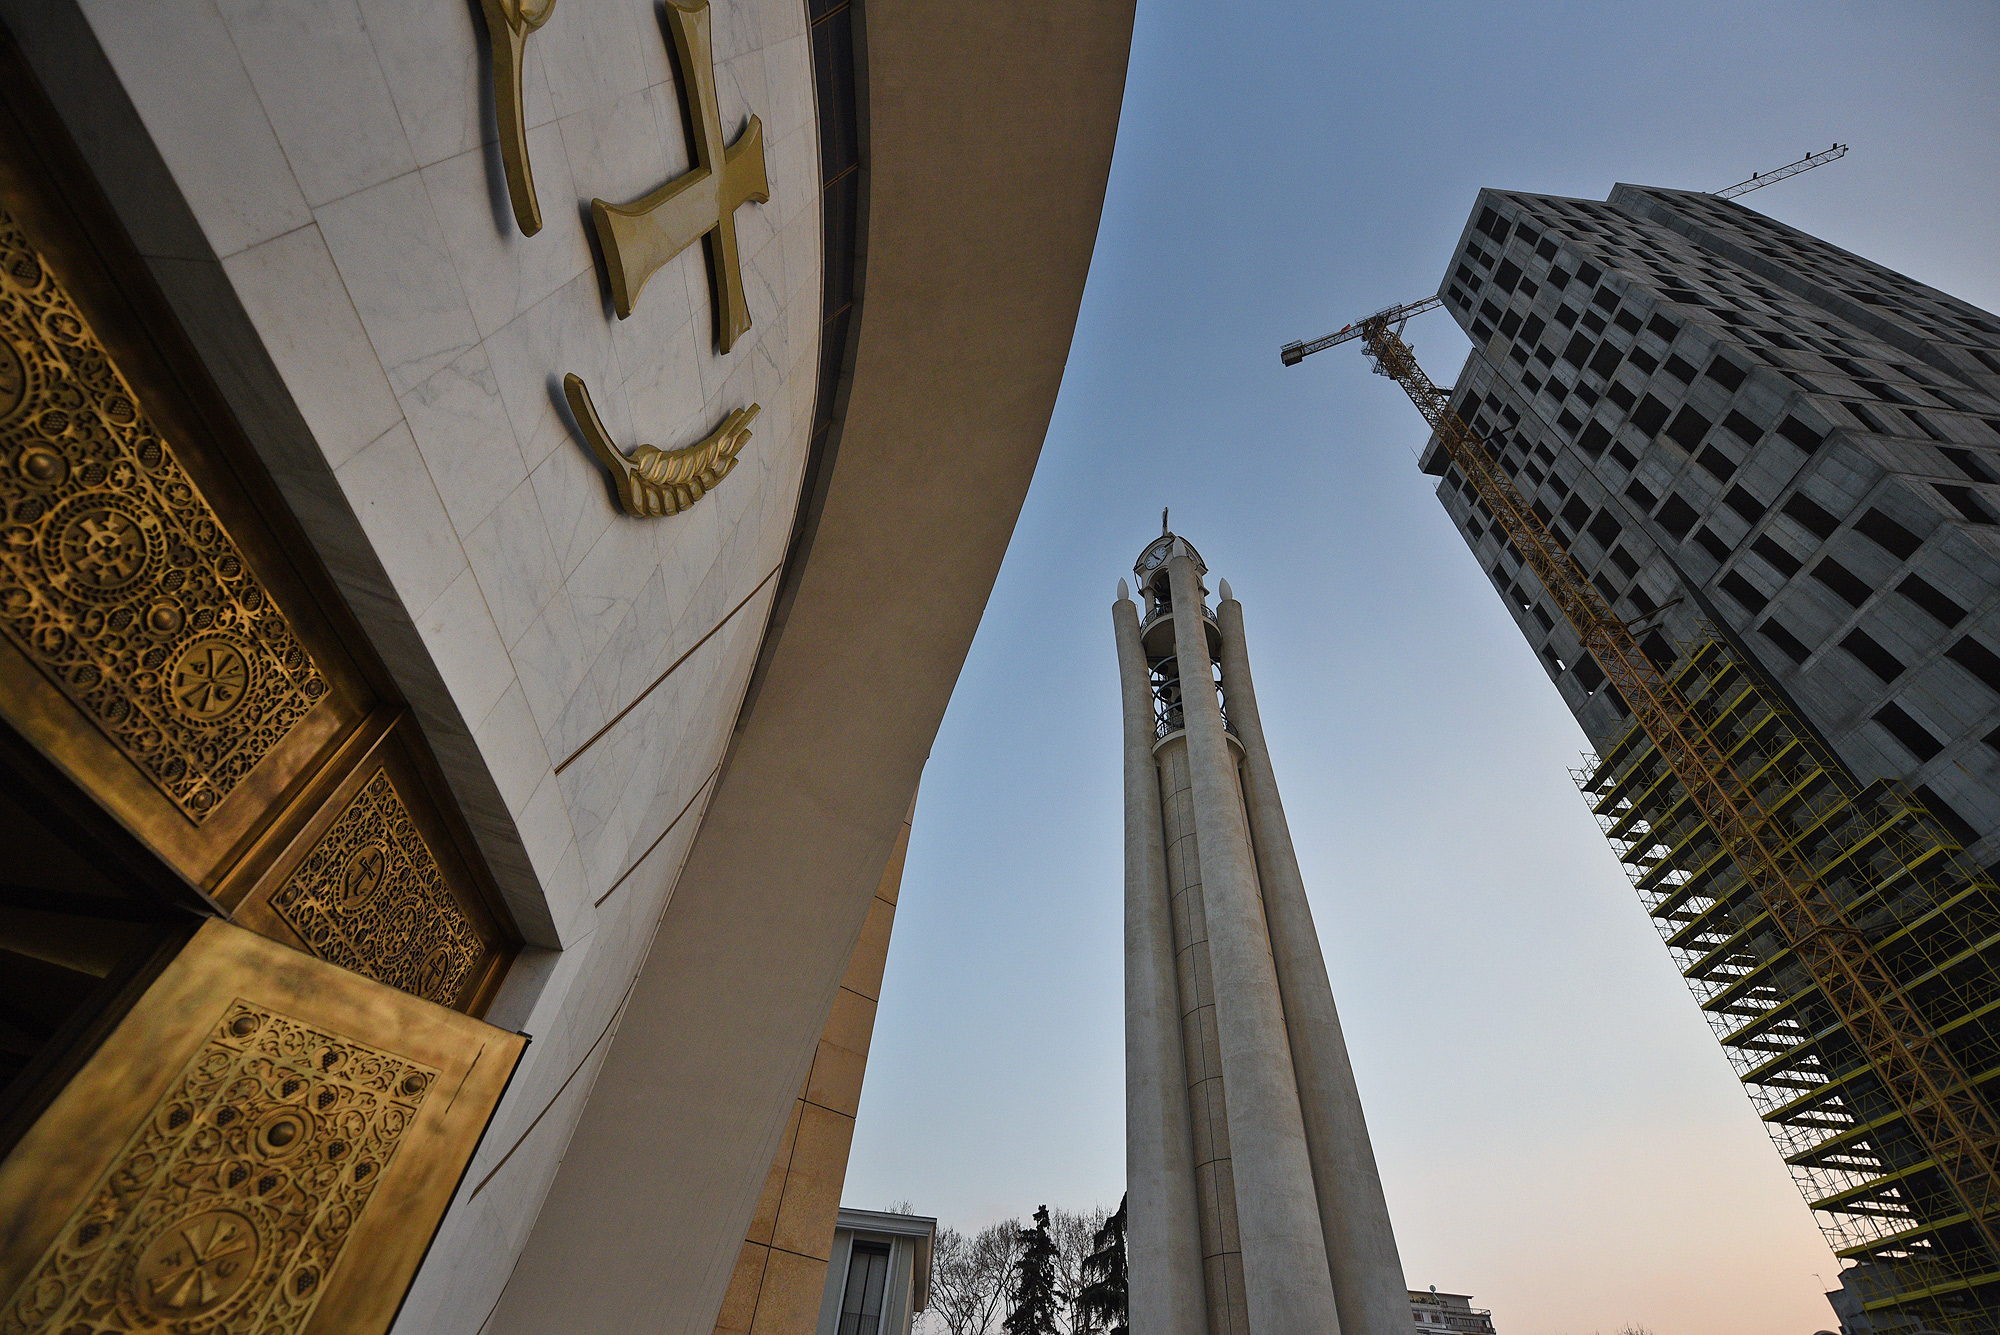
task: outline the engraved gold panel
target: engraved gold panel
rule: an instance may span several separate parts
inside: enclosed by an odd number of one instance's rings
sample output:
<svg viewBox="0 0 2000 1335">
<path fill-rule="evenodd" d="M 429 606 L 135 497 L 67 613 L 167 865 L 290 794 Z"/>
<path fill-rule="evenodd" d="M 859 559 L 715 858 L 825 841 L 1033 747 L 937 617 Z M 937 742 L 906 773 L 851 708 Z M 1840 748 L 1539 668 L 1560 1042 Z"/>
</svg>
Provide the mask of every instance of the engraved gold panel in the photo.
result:
<svg viewBox="0 0 2000 1335">
<path fill-rule="evenodd" d="M 489 948 L 449 888 L 441 868 L 385 768 L 379 766 L 270 901 L 271 908 L 322 959 L 440 1004 L 452 1005 Z"/>
<path fill-rule="evenodd" d="M 0 213 L 0 497 L 0 631 L 191 821 L 202 823 L 328 692 L 326 678 L 74 301 L 10 212 Z"/>
<path fill-rule="evenodd" d="M 438 1073 L 348 1037 L 314 1028 L 269 1008 L 235 999 L 84 1200 L 0 1318 L 0 1335 L 52 1329 L 125 1329 L 157 1321 L 245 1330 L 298 1331 L 317 1306 L 324 1278 L 349 1240 L 351 1219 L 365 1209 Z"/>
<path fill-rule="evenodd" d="M 0 1335 L 145 1331 L 243 1333 L 364 1332 L 386 1330 L 525 1041 L 329 966 L 226 923 L 212 920 L 186 945 L 0 1168 L 0 1294 Z"/>
</svg>

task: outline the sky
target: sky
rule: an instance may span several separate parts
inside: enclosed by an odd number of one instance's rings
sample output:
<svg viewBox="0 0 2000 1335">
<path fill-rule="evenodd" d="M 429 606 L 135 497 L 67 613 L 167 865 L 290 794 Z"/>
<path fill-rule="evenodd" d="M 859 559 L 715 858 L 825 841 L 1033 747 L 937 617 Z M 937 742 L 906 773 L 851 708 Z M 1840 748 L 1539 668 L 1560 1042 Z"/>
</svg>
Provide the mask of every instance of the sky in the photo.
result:
<svg viewBox="0 0 2000 1335">
<path fill-rule="evenodd" d="M 1060 1206 L 1115 1205 L 1123 1189 L 1121 738 L 1110 603 L 1164 507 L 1243 603 L 1260 704 L 1412 1287 L 1471 1293 L 1505 1335 L 1588 1335 L 1636 1322 L 1659 1335 L 1805 1335 L 1833 1324 L 1823 1297 L 1838 1267 L 1569 777 L 1586 742 L 1414 464 L 1427 430 L 1406 398 L 1347 345 L 1282 369 L 1277 347 L 1433 291 L 1481 186 L 1603 200 L 1616 181 L 1712 190 L 1842 141 L 1847 158 L 1745 198 L 1746 205 L 1990 310 L 2000 310 L 2000 5 L 1964 4 L 1343 5 L 1287 0 L 1236 6 L 1140 0 L 1116 155 L 1070 360 L 1034 483 L 923 779 L 844 1198 L 866 1208 L 901 1200 L 960 1228 Z M 1469 344 L 1442 311 L 1406 331 L 1433 379 L 1454 380 Z"/>
</svg>

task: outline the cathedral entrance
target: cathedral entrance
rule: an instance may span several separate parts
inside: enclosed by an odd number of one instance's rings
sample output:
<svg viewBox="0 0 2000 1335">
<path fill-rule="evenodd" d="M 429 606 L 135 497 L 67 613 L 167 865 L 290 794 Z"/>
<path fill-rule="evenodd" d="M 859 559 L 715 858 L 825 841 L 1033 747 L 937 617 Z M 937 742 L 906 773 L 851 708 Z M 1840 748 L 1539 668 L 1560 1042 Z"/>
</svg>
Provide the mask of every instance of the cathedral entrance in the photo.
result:
<svg viewBox="0 0 2000 1335">
<path fill-rule="evenodd" d="M 0 1332 L 156 1330 L 386 1330 L 526 1041 L 480 1021 L 520 940 L 421 735 L 12 45 L 0 33 L 0 849 Z"/>
</svg>

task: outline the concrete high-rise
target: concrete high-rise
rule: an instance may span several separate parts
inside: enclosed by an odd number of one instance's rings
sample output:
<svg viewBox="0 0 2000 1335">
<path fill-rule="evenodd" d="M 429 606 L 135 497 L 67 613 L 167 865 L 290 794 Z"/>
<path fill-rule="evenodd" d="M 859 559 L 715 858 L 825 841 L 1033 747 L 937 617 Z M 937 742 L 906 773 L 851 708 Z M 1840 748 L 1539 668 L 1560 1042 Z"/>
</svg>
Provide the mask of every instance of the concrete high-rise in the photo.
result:
<svg viewBox="0 0 2000 1335">
<path fill-rule="evenodd" d="M 1714 735 L 1756 798 L 1786 830 L 1799 863 L 1828 890 L 1959 1074 L 1974 1125 L 1993 1126 L 1993 1078 L 2000 1073 L 2000 893 L 1987 869 L 2000 855 L 2000 327 L 1993 315 L 1735 204 L 1705 194 L 1619 185 L 1605 202 L 1487 191 L 1479 196 L 1438 293 L 1475 343 L 1453 390 L 1452 407 Z M 1883 1330 L 1914 1322 L 1956 1332 L 2000 1330 L 2000 1200 L 1959 1155 L 1939 1155 L 1925 1096 L 1898 1089 L 1850 1016 L 1853 999 L 1831 996 L 1785 942 L 1666 764 L 1435 436 L 1422 457 L 1440 498 L 1598 752 L 1577 778 L 1840 1257 L 1847 1286 Z M 1995 1146 L 1983 1131 L 1971 1143 L 1990 1163 Z"/>
<path fill-rule="evenodd" d="M 1187 540 L 1164 531 L 1134 566 L 1145 610 L 1134 607 L 1123 579 L 1113 609 L 1123 690 L 1126 818 L 1126 968 L 1130 1321 L 1134 1335 L 1399 1335 L 1410 1327 L 1407 1291 L 1349 1060 L 1261 726 L 1245 645 L 1242 610 L 1223 581 L 1215 612 L 1206 606 L 1205 564 Z"/>
</svg>

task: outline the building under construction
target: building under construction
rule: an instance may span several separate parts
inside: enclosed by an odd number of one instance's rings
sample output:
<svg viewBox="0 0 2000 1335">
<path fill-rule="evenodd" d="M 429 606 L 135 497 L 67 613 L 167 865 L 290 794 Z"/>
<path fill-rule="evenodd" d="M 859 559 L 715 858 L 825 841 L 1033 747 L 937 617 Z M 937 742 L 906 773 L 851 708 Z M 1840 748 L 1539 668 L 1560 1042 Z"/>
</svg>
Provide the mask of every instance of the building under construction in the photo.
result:
<svg viewBox="0 0 2000 1335">
<path fill-rule="evenodd" d="M 2000 1070 L 2000 892 L 1988 867 L 2000 857 L 2000 319 L 1715 195 L 1619 185 L 1604 202 L 1487 191 L 1479 197 L 1437 295 L 1475 344 L 1446 404 L 1384 322 L 1355 331 L 1439 427 L 1422 457 L 1444 505 L 1595 747 L 1575 777 L 1846 1268 L 1837 1302 L 1848 1330 L 2000 1332 L 2000 1142 L 1993 1095 Z"/>
</svg>

